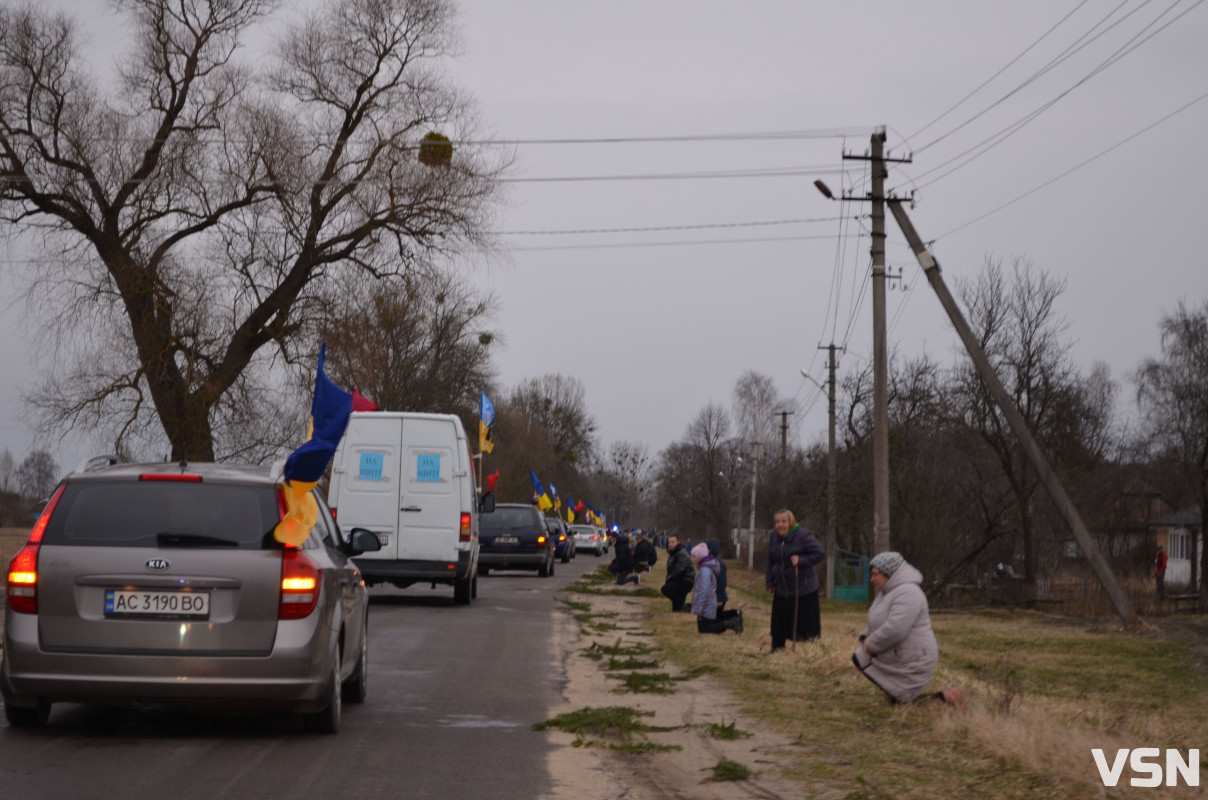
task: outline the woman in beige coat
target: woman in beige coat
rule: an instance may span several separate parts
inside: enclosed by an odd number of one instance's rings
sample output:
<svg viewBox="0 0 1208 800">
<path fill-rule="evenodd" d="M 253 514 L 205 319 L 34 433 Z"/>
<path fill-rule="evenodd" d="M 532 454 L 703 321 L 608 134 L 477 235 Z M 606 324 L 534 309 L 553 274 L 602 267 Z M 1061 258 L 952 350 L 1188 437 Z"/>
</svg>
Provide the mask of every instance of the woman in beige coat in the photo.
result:
<svg viewBox="0 0 1208 800">
<path fill-rule="evenodd" d="M 896 552 L 889 551 L 878 554 L 870 562 L 870 581 L 878 593 L 868 612 L 868 623 L 859 637 L 860 646 L 852 657 L 856 667 L 886 694 L 891 703 L 907 703 L 919 697 L 932 678 L 938 662 L 938 646 L 931 626 L 927 599 L 921 587 L 923 575 Z M 955 687 L 930 696 L 957 707 L 964 706 L 963 689 Z"/>
</svg>

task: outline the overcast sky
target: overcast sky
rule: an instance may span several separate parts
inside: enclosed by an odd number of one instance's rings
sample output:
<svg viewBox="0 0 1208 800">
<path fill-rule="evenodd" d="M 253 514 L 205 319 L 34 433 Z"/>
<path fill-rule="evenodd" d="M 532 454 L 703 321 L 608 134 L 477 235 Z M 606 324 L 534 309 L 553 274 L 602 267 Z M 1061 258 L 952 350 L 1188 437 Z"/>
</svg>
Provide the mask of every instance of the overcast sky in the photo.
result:
<svg viewBox="0 0 1208 800">
<path fill-rule="evenodd" d="M 1122 386 L 1121 412 L 1127 412 L 1132 372 L 1143 358 L 1159 355 L 1158 321 L 1182 299 L 1198 305 L 1208 294 L 1202 248 L 1205 166 L 1198 134 L 1208 125 L 1208 11 L 1199 0 L 1017 0 L 1011 3 L 928 0 L 901 2 L 566 2 L 562 0 L 465 0 L 460 4 L 461 54 L 447 65 L 450 77 L 475 98 L 483 124 L 499 140 L 514 140 L 517 159 L 497 226 L 508 257 L 474 265 L 470 280 L 497 293 L 505 347 L 496 354 L 504 386 L 553 370 L 582 378 L 604 444 L 621 439 L 646 442 L 653 454 L 681 436 L 694 414 L 710 400 L 730 404 L 734 382 L 748 368 L 772 377 L 792 409 L 802 444 L 826 438 L 826 405 L 801 368 L 825 380 L 825 344 L 845 345 L 840 371 L 867 366 L 872 350 L 867 204 L 828 202 L 812 182 L 867 192 L 865 162 L 842 160 L 842 153 L 864 154 L 874 128 L 887 127 L 889 156 L 914 159 L 891 167 L 887 188 L 917 196 L 911 219 L 939 259 L 950 286 L 979 272 L 986 258 L 1024 258 L 1069 284 L 1059 303 L 1079 366 L 1105 362 Z M 926 352 L 948 365 L 959 343 L 890 216 L 887 263 L 903 272 L 902 287 L 888 292 L 889 347 L 908 357 Z M 5 312 L 0 359 L 0 443 L 19 459 L 35 444 L 48 446 L 67 467 L 91 448 L 83 441 L 38 442 L 18 417 L 18 391 L 40 368 L 29 356 L 26 321 Z M 100 32 L 108 30 L 100 3 L 64 0 Z M 20 254 L 0 254 L 6 295 Z M 38 324 L 53 324 L 54 309 L 45 309 Z"/>
</svg>

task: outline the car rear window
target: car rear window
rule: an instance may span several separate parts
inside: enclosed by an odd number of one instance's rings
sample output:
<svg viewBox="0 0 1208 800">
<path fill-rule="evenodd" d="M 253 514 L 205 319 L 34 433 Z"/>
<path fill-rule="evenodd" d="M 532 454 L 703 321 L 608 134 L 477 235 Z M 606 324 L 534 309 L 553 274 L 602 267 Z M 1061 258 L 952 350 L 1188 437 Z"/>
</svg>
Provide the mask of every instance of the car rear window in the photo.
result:
<svg viewBox="0 0 1208 800">
<path fill-rule="evenodd" d="M 536 527 L 533 510 L 525 508 L 497 508 L 492 512 L 481 515 L 480 520 L 480 528 L 492 530 L 513 530 L 530 529 Z"/>
<path fill-rule="evenodd" d="M 595 533 L 595 530 L 589 526 L 572 526 L 570 529 L 571 532 L 576 533 L 580 533 L 591 534 Z"/>
<path fill-rule="evenodd" d="M 208 483 L 133 482 L 84 482 L 68 484 L 47 527 L 43 540 L 44 544 L 129 547 L 155 547 L 159 546 L 252 548 L 274 547 L 270 533 L 280 518 L 274 487 Z"/>
</svg>

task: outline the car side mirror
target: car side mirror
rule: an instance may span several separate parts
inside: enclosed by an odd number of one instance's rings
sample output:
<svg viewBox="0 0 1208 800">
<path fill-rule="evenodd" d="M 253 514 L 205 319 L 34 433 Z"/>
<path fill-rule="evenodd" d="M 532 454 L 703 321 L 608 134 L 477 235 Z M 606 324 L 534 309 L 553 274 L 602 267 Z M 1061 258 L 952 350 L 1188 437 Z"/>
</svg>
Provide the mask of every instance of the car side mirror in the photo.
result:
<svg viewBox="0 0 1208 800">
<path fill-rule="evenodd" d="M 496 506 L 495 499 L 493 492 L 489 492 L 481 498 L 479 505 L 479 513 L 490 513 L 494 511 Z"/>
<path fill-rule="evenodd" d="M 367 529 L 361 528 L 353 528 L 350 534 L 349 542 L 346 549 L 350 556 L 355 556 L 367 552 L 375 552 L 381 550 L 381 543 L 376 533 Z"/>
</svg>

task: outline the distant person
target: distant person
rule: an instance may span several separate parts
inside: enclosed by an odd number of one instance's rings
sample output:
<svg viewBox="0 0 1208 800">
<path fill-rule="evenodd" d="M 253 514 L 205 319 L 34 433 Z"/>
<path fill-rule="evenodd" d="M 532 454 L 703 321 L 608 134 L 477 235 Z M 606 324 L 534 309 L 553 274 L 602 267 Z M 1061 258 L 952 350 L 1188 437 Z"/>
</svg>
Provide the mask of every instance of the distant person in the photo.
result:
<svg viewBox="0 0 1208 800">
<path fill-rule="evenodd" d="M 792 512 L 787 509 L 781 509 L 774 513 L 774 530 L 770 535 L 767 557 L 765 586 L 773 596 L 771 627 L 772 646 L 769 655 L 783 649 L 787 641 L 807 640 L 819 637 L 821 633 L 819 596 L 819 581 L 815 565 L 825 560 L 825 550 L 812 533 L 799 527 Z"/>
<path fill-rule="evenodd" d="M 618 586 L 630 583 L 639 584 L 639 576 L 634 574 L 634 562 L 630 548 L 629 536 L 625 535 L 619 535 L 616 542 L 613 561 L 610 565 L 610 571 L 616 575 L 616 582 Z"/>
<path fill-rule="evenodd" d="M 656 563 L 658 558 L 656 549 L 648 534 L 638 538 L 633 549 L 634 568 L 637 573 L 647 572 Z"/>
<path fill-rule="evenodd" d="M 685 605 L 686 597 L 692 590 L 695 578 L 695 572 L 690 555 L 674 533 L 667 536 L 668 555 L 667 560 L 667 576 L 660 592 L 670 600 L 673 612 L 685 612 L 689 610 Z"/>
<path fill-rule="evenodd" d="M 878 592 L 869 609 L 867 625 L 859 636 L 860 645 L 852 656 L 854 665 L 884 693 L 891 703 L 908 703 L 919 697 L 932 678 L 938 662 L 938 647 L 930 621 L 927 599 L 921 587 L 922 575 L 897 552 L 885 551 L 870 560 L 870 582 Z M 964 691 L 959 687 L 953 687 L 927 696 L 959 708 L 964 708 Z"/>
<path fill-rule="evenodd" d="M 741 615 L 724 620 L 718 618 L 716 589 L 720 572 L 720 561 L 710 553 L 707 544 L 701 543 L 692 549 L 691 557 L 696 567 L 696 573 L 692 595 L 691 612 L 696 615 L 699 633 L 719 634 L 731 629 L 741 635 L 743 628 Z"/>
<path fill-rule="evenodd" d="M 727 571 L 727 566 L 721 556 L 720 542 L 714 538 L 705 542 L 709 553 L 717 562 L 719 566 L 719 573 L 716 586 L 718 619 L 723 620 L 741 616 L 741 612 L 737 610 L 727 610 L 725 607 L 728 602 L 728 595 L 727 586 L 728 582 Z"/>
<path fill-rule="evenodd" d="M 1158 544 L 1155 565 L 1155 574 L 1157 598 L 1161 601 L 1164 600 L 1165 593 L 1164 588 L 1164 581 L 1168 559 L 1162 544 Z"/>
</svg>

